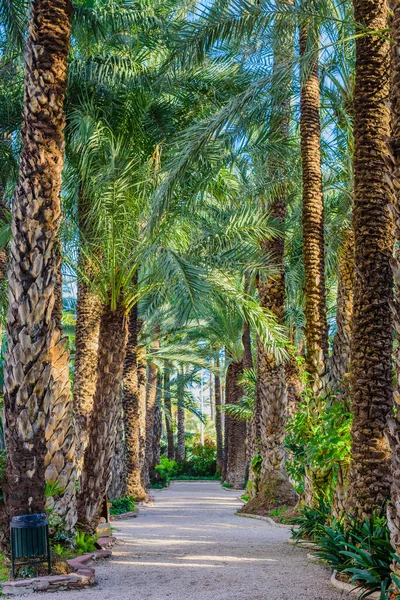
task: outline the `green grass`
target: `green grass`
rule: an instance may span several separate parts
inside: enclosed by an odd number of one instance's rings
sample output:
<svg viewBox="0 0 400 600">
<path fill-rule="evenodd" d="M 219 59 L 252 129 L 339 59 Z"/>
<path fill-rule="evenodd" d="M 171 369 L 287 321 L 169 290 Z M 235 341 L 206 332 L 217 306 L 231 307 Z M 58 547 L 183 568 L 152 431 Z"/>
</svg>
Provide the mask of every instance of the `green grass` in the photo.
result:
<svg viewBox="0 0 400 600">
<path fill-rule="evenodd" d="M 229 483 L 223 482 L 222 485 L 222 487 L 230 489 L 228 488 L 232 488 L 232 485 Z"/>
</svg>

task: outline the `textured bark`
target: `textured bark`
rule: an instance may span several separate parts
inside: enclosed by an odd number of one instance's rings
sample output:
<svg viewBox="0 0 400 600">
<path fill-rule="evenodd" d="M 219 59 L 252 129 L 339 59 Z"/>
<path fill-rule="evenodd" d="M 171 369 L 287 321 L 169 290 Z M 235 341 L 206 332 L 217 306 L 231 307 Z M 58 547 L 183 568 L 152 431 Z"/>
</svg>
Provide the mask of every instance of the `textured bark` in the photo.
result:
<svg viewBox="0 0 400 600">
<path fill-rule="evenodd" d="M 261 467 L 250 469 L 250 480 L 249 491 L 252 498 L 247 507 L 248 512 L 257 512 L 260 507 L 265 510 L 276 506 L 277 501 L 291 506 L 297 502 L 297 495 L 286 474 L 284 442 L 286 422 L 288 414 L 288 393 L 285 366 L 276 362 L 274 357 L 258 339 L 257 344 L 257 379 L 255 412 L 253 418 L 252 433 L 255 437 L 252 450 L 254 456 L 258 454 L 262 460 Z M 277 273 L 265 279 L 262 275 L 258 277 L 257 283 L 260 305 L 273 313 L 278 321 L 283 322 L 285 301 L 284 258 L 284 236 L 273 240 L 263 240 L 262 247 L 266 262 L 272 259 Z M 289 134 L 290 108 L 290 96 L 287 92 L 276 106 L 276 117 L 271 124 L 272 132 L 284 140 Z M 284 230 L 286 215 L 286 186 L 282 183 L 276 191 L 276 195 L 269 209 L 270 214 Z M 293 36 L 289 34 L 286 48 L 274 48 L 274 75 L 279 76 L 282 61 L 293 53 Z M 285 179 L 281 166 L 276 164 L 273 156 L 268 163 L 269 170 L 278 180 Z"/>
<path fill-rule="evenodd" d="M 169 387 L 170 383 L 170 373 L 169 369 L 165 369 L 164 374 L 164 407 L 165 423 L 167 438 L 167 455 L 170 460 L 174 460 L 175 458 L 174 436 L 173 429 L 172 411 L 171 394 Z"/>
<path fill-rule="evenodd" d="M 138 353 L 138 309 L 136 304 L 130 311 L 129 320 L 129 334 L 125 357 L 124 372 L 123 400 L 125 443 L 126 449 L 126 491 L 128 495 L 135 497 L 139 501 L 146 499 L 146 493 L 142 479 L 142 453 L 143 447 L 141 443 L 141 419 L 140 414 L 142 406 L 142 399 L 140 378 L 142 374 L 138 368 L 138 362 L 139 358 Z"/>
<path fill-rule="evenodd" d="M 230 439 L 229 435 L 230 417 L 224 411 L 222 416 L 223 420 L 223 446 L 224 450 L 223 455 L 223 463 L 221 476 L 222 482 L 226 481 L 227 467 L 229 451 L 229 447 Z M 226 372 L 225 378 L 225 382 L 223 386 L 221 386 L 223 391 L 221 396 L 223 405 L 227 404 L 228 400 L 227 399 L 227 379 L 228 373 Z"/>
<path fill-rule="evenodd" d="M 214 384 L 215 386 L 214 376 L 212 371 L 210 371 L 210 384 L 209 388 L 210 398 L 210 416 L 212 421 L 215 421 L 215 403 Z M 213 360 L 211 366 L 212 369 L 213 364 Z"/>
<path fill-rule="evenodd" d="M 146 475 L 146 422 L 147 392 L 146 393 L 147 385 L 146 346 L 138 346 L 137 363 L 137 372 L 139 392 L 139 462 L 141 473 L 141 479 L 143 487 L 146 489 L 145 485 Z M 139 322 L 139 328 L 138 333 L 143 326 L 143 322 Z"/>
<path fill-rule="evenodd" d="M 215 392 L 215 418 L 216 440 L 217 451 L 216 462 L 217 467 L 216 468 L 217 473 L 222 473 L 223 465 L 223 458 L 224 454 L 223 443 L 222 418 L 221 403 L 221 385 L 220 378 L 219 374 L 215 374 L 214 390 Z M 219 359 L 217 356 L 216 363 L 216 368 L 219 369 Z"/>
<path fill-rule="evenodd" d="M 243 361 L 243 369 L 249 370 L 253 368 L 253 362 L 251 342 L 251 332 L 249 324 L 246 320 L 243 323 L 242 343 L 244 348 Z M 246 465 L 246 479 L 248 479 L 249 465 L 252 458 L 251 449 L 254 445 L 254 444 L 251 438 L 252 436 L 253 429 L 251 421 L 246 421 L 246 458 L 247 456 Z"/>
<path fill-rule="evenodd" d="M 108 499 L 112 501 L 126 496 L 126 475 L 126 459 L 124 439 L 124 426 L 122 404 L 122 387 L 118 399 L 118 411 L 116 429 L 116 436 L 115 447 L 111 462 L 111 482 L 108 491 Z"/>
<path fill-rule="evenodd" d="M 325 372 L 328 349 L 328 329 L 326 311 L 326 299 L 324 257 L 324 212 L 321 167 L 320 139 L 321 135 L 320 120 L 320 92 L 318 68 L 318 57 L 311 59 L 311 64 L 304 64 L 301 69 L 300 124 L 303 191 L 302 225 L 303 229 L 303 256 L 305 275 L 305 311 L 306 363 L 312 384 L 317 391 L 321 386 L 320 380 Z M 319 45 L 318 34 L 304 26 L 300 33 L 300 53 L 303 57 L 308 50 L 316 50 Z"/>
<path fill-rule="evenodd" d="M 350 364 L 350 348 L 352 327 L 354 289 L 354 235 L 351 227 L 345 234 L 339 256 L 338 273 L 338 283 L 337 304 L 336 323 L 337 329 L 334 340 L 332 353 L 328 360 L 327 373 L 327 389 L 340 398 L 344 395 L 345 380 L 349 370 Z"/>
<path fill-rule="evenodd" d="M 391 128 L 390 163 L 393 185 L 391 189 L 391 195 L 392 209 L 395 219 L 396 254 L 392 262 L 395 287 L 395 294 L 393 304 L 394 321 L 397 344 L 395 355 L 396 383 L 394 393 L 395 406 L 397 410 L 389 418 L 389 427 L 388 438 L 391 449 L 392 482 L 391 489 L 391 500 L 388 506 L 388 523 L 391 536 L 391 542 L 397 556 L 400 554 L 400 410 L 400 277 L 400 255 L 399 251 L 400 233 L 400 4 L 399 0 L 392 0 L 391 5 L 393 12 L 393 17 L 391 25 L 391 37 L 393 41 L 391 57 L 392 62 L 391 77 Z M 392 567 L 398 578 L 400 578 L 400 567 L 397 561 L 393 561 Z"/>
<path fill-rule="evenodd" d="M 178 399 L 177 420 L 177 444 L 176 461 L 184 461 L 186 455 L 185 438 L 186 438 L 185 425 L 184 393 L 185 390 L 184 379 L 185 374 L 183 369 L 178 375 L 178 379 L 177 384 L 178 388 L 177 401 Z"/>
<path fill-rule="evenodd" d="M 155 466 L 160 463 L 160 443 L 162 435 L 162 411 L 160 405 L 156 403 L 154 414 L 153 441 L 152 468 L 151 466 L 150 474 L 153 475 L 155 474 Z M 160 388 L 162 384 L 161 377 L 160 378 Z"/>
<path fill-rule="evenodd" d="M 88 441 L 89 426 L 97 380 L 97 370 L 99 335 L 102 312 L 102 304 L 100 298 L 92 289 L 91 282 L 96 275 L 95 265 L 82 250 L 83 244 L 90 236 L 91 227 L 88 218 L 89 207 L 85 194 L 81 188 L 78 195 L 78 216 L 81 241 L 79 260 L 79 274 L 77 296 L 77 311 L 75 341 L 74 397 L 74 409 L 78 426 L 78 437 L 77 460 L 79 465 L 83 457 Z"/>
<path fill-rule="evenodd" d="M 146 438 L 145 461 L 146 466 L 144 472 L 144 485 L 147 490 L 150 484 L 150 472 L 153 465 L 153 442 L 154 420 L 156 406 L 157 390 L 157 384 L 158 378 L 156 365 L 152 362 L 149 362 L 146 392 Z M 159 346 L 159 342 L 157 339 L 152 346 L 155 351 Z"/>
<path fill-rule="evenodd" d="M 64 497 L 56 499 L 56 507 L 67 528 L 72 528 L 75 522 L 74 494 L 75 467 L 74 462 L 75 427 L 71 417 L 72 408 L 71 401 L 67 344 L 54 312 L 55 294 L 60 268 L 60 255 L 58 251 L 58 233 L 61 216 L 60 196 L 62 171 L 64 160 L 64 136 L 65 117 L 63 109 L 70 35 L 71 13 L 72 8 L 70 0 L 34 0 L 31 5 L 29 29 L 25 52 L 24 107 L 21 136 L 22 140 L 19 179 L 13 203 L 12 236 L 8 282 L 8 296 L 9 300 L 7 333 L 8 343 L 5 368 L 4 400 L 7 461 L 5 480 L 3 486 L 7 517 L 25 513 L 44 512 L 45 505 L 44 492 L 45 480 L 52 481 L 55 477 L 65 489 Z"/>
<path fill-rule="evenodd" d="M 118 307 L 115 311 L 105 306 L 100 324 L 98 373 L 97 382 L 93 405 L 93 411 L 89 431 L 89 440 L 85 453 L 78 498 L 78 529 L 91 534 L 95 532 L 102 512 L 104 501 L 111 481 L 111 463 L 115 448 L 118 420 L 120 413 L 120 390 L 123 372 L 127 341 L 127 318 L 123 307 Z"/>
<path fill-rule="evenodd" d="M 230 415 L 226 415 L 226 422 L 228 433 L 228 437 L 225 481 L 231 485 L 234 489 L 242 489 L 245 483 L 246 467 L 247 462 L 246 457 L 246 422 L 233 419 Z M 232 362 L 229 366 L 227 371 L 226 390 L 226 401 L 230 404 L 239 404 L 243 395 L 243 391 L 238 383 L 238 379 L 243 372 L 243 361 L 238 362 Z"/>
<path fill-rule="evenodd" d="M 297 411 L 301 398 L 302 386 L 299 367 L 293 354 L 292 353 L 285 365 L 285 375 L 287 390 L 287 414 L 289 418 L 293 417 Z"/>
<path fill-rule="evenodd" d="M 352 369 L 352 382 L 351 395 L 354 417 L 352 429 L 352 456 L 347 503 L 348 510 L 358 515 L 369 515 L 375 507 L 381 507 L 388 497 L 390 488 L 390 451 L 384 435 L 387 418 L 391 415 L 393 403 L 392 380 L 392 318 L 390 306 L 393 282 L 390 264 L 393 248 L 393 223 L 388 208 L 390 200 L 390 191 L 388 183 L 388 152 L 386 143 L 390 133 L 388 100 L 389 94 L 390 43 L 385 36 L 370 34 L 360 36 L 356 41 L 356 62 L 354 136 L 355 140 L 354 163 L 354 200 L 353 223 L 355 238 L 355 275 L 353 331 L 351 355 Z M 354 0 L 355 19 L 364 30 L 382 31 L 387 27 L 388 8 L 385 0 Z"/>
</svg>

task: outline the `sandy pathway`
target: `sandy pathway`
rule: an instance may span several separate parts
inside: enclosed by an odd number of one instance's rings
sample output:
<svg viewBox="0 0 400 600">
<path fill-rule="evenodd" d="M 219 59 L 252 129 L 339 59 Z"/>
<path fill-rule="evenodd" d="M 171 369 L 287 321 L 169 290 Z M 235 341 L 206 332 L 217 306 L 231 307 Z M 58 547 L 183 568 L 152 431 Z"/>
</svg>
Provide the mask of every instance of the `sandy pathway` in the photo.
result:
<svg viewBox="0 0 400 600">
<path fill-rule="evenodd" d="M 222 489 L 218 482 L 175 482 L 169 489 L 155 492 L 155 505 L 140 509 L 139 518 L 116 523 L 119 530 L 117 534 L 122 543 L 116 546 L 111 560 L 96 567 L 98 586 L 84 591 L 51 594 L 51 600 L 158 600 L 335 600 L 345 597 L 329 584 L 329 570 L 307 561 L 305 550 L 294 548 L 286 543 L 290 536 L 290 530 L 269 525 L 264 522 L 235 516 L 235 511 L 240 504 L 236 493 Z"/>
</svg>

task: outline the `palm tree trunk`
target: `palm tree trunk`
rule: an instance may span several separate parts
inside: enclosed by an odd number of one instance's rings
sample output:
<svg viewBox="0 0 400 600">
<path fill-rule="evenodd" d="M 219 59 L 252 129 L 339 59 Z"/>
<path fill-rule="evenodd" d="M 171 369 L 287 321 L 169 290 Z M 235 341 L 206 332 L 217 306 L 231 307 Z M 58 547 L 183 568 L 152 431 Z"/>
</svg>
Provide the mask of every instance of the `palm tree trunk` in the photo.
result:
<svg viewBox="0 0 400 600">
<path fill-rule="evenodd" d="M 186 451 L 185 442 L 186 438 L 185 425 L 185 417 L 184 398 L 185 386 L 184 381 L 185 373 L 183 367 L 181 371 L 178 375 L 178 393 L 177 426 L 177 444 L 176 461 L 184 461 L 186 456 Z"/>
<path fill-rule="evenodd" d="M 171 394 L 169 386 L 170 386 L 170 370 L 165 367 L 164 374 L 164 406 L 165 422 L 167 437 L 167 455 L 170 460 L 174 460 L 175 456 L 174 437 L 173 430 L 172 411 Z"/>
<path fill-rule="evenodd" d="M 250 480 L 249 491 L 252 499 L 246 506 L 246 512 L 264 512 L 274 507 L 279 502 L 289 506 L 296 503 L 297 495 L 286 474 L 284 442 L 286 422 L 288 415 L 288 392 L 285 365 L 277 363 L 274 357 L 258 339 L 257 346 L 257 375 L 256 400 L 252 426 L 253 441 L 252 446 L 253 457 L 259 455 L 262 463 L 258 459 L 250 470 Z M 277 273 L 266 279 L 260 275 L 257 282 L 260 305 L 274 314 L 278 321 L 283 322 L 285 301 L 284 255 L 284 240 L 283 236 L 273 240 L 265 240 L 261 245 L 267 261 L 272 256 Z M 290 96 L 287 91 L 276 103 L 277 119 L 271 123 L 271 133 L 282 139 L 289 137 L 290 107 Z M 277 190 L 276 196 L 269 208 L 270 214 L 279 225 L 284 228 L 286 216 L 286 187 L 284 183 Z M 280 81 L 283 62 L 293 55 L 293 34 L 289 32 L 283 47 L 274 48 L 274 75 Z M 269 161 L 269 170 L 277 180 L 285 180 L 285 174 L 281 165 L 277 164 L 275 158 L 271 157 Z M 290 81 L 287 86 L 290 91 Z"/>
<path fill-rule="evenodd" d="M 146 467 L 144 471 L 144 485 L 147 490 L 150 484 L 150 472 L 153 465 L 153 437 L 155 413 L 156 406 L 158 373 L 156 365 L 152 362 L 149 362 L 148 371 L 148 375 L 146 393 L 146 440 L 145 459 Z M 153 350 L 157 350 L 159 347 L 159 340 L 155 340 L 153 344 Z"/>
<path fill-rule="evenodd" d="M 242 489 L 245 483 L 246 469 L 247 462 L 246 457 L 246 422 L 237 420 L 226 414 L 226 419 L 228 422 L 228 451 L 226 465 L 226 474 L 225 481 L 231 485 L 234 489 Z M 240 376 L 243 372 L 243 361 L 238 362 L 231 362 L 227 370 L 226 391 L 226 399 L 228 404 L 239 404 L 242 396 L 243 392 L 238 382 Z"/>
<path fill-rule="evenodd" d="M 306 324 L 305 328 L 306 348 L 306 366 L 313 386 L 317 391 L 321 386 L 321 378 L 325 372 L 328 353 L 328 331 L 326 311 L 326 300 L 324 256 L 324 213 L 321 166 L 320 138 L 321 134 L 320 121 L 320 92 L 318 68 L 318 57 L 316 55 L 306 62 L 302 62 L 301 73 L 300 119 L 301 151 L 303 182 L 303 213 L 302 217 L 303 233 L 303 256 L 305 275 L 305 312 Z M 300 53 L 305 61 L 306 51 L 317 52 L 319 47 L 318 34 L 303 25 L 300 34 Z"/>
<path fill-rule="evenodd" d="M 78 529 L 92 535 L 96 530 L 110 482 L 111 476 L 111 463 L 114 452 L 117 433 L 118 418 L 120 413 L 120 390 L 123 372 L 127 341 L 127 319 L 124 308 L 120 306 L 115 310 L 111 310 L 108 306 L 104 308 L 100 327 L 98 369 L 97 382 L 89 433 L 89 440 L 85 453 L 78 498 Z"/>
<path fill-rule="evenodd" d="M 285 377 L 287 389 L 287 416 L 290 418 L 294 416 L 298 409 L 301 398 L 302 385 L 301 381 L 299 368 L 295 356 L 291 354 L 288 361 L 285 364 Z"/>
<path fill-rule="evenodd" d="M 124 368 L 123 405 L 126 454 L 126 491 L 128 495 L 135 497 L 139 501 L 146 499 L 146 493 L 142 479 L 142 454 L 140 414 L 142 408 L 140 379 L 143 375 L 138 368 L 138 309 L 137 304 L 130 311 L 128 328 L 129 332 Z"/>
<path fill-rule="evenodd" d="M 45 512 L 44 490 L 47 470 L 54 466 L 53 457 L 59 455 L 64 469 L 57 477 L 65 489 L 65 496 L 57 502 L 60 514 L 64 513 L 66 528 L 73 528 L 75 520 L 75 510 L 73 505 L 75 472 L 74 459 L 75 428 L 70 416 L 72 410 L 69 377 L 69 358 L 67 344 L 54 313 L 55 294 L 60 268 L 58 231 L 61 217 L 60 193 L 61 187 L 61 174 L 64 162 L 64 132 L 65 120 L 63 108 L 69 47 L 72 6 L 70 0 L 36 0 L 32 2 L 25 58 L 24 105 L 19 181 L 14 197 L 8 292 L 9 302 L 7 331 L 8 345 L 5 368 L 4 400 L 7 461 L 3 490 L 7 517 L 26 513 Z"/>
<path fill-rule="evenodd" d="M 156 404 L 154 415 L 154 424 L 152 440 L 153 440 L 153 444 L 152 463 L 150 471 L 150 475 L 153 476 L 155 475 L 155 468 L 160 462 L 160 443 L 162 435 L 162 413 L 160 405 Z M 161 389 L 162 383 L 161 376 L 159 376 L 159 384 Z"/>
<path fill-rule="evenodd" d="M 215 385 L 213 372 L 210 369 L 210 382 L 209 386 L 210 400 L 210 415 L 211 421 L 215 421 L 215 402 L 214 385 Z M 213 361 L 211 361 L 211 369 L 213 366 Z"/>
<path fill-rule="evenodd" d="M 138 346 L 137 359 L 137 373 L 139 393 L 139 462 L 141 473 L 141 478 L 142 484 L 145 490 L 146 470 L 146 423 L 147 395 L 146 391 L 147 387 L 147 375 L 146 352 L 146 347 L 141 345 L 142 346 Z M 138 333 L 143 326 L 143 322 L 138 322 Z"/>
<path fill-rule="evenodd" d="M 217 467 L 215 471 L 219 474 L 222 474 L 224 456 L 223 443 L 222 418 L 221 403 L 221 384 L 219 372 L 220 363 L 217 355 L 216 362 L 216 367 L 217 371 L 215 375 L 214 387 L 215 393 L 215 418 L 216 440 L 217 451 L 216 462 Z"/>
<path fill-rule="evenodd" d="M 89 258 L 85 257 L 81 248 L 79 256 L 79 274 L 77 294 L 77 310 L 75 340 L 74 396 L 74 409 L 78 426 L 77 464 L 81 463 L 88 440 L 89 424 L 97 380 L 97 370 L 99 335 L 102 312 L 102 304 L 99 297 L 93 290 L 90 283 L 95 275 L 95 269 Z M 80 188 L 78 196 L 78 213 L 81 244 L 83 244 L 89 228 L 87 220 L 88 207 L 83 190 Z"/>
<path fill-rule="evenodd" d="M 365 30 L 382 31 L 388 26 L 388 9 L 386 0 L 353 0 L 356 21 L 362 27 L 363 35 L 356 39 L 356 70 L 354 112 L 354 136 L 355 140 L 354 163 L 354 201 L 353 222 L 355 238 L 355 261 L 354 312 L 351 356 L 352 370 L 351 400 L 354 416 L 352 428 L 352 462 L 350 472 L 347 507 L 350 512 L 359 515 L 369 515 L 374 508 L 383 505 L 388 499 L 391 481 L 389 448 L 385 436 L 386 423 L 393 410 L 392 371 L 392 319 L 391 308 L 393 280 L 390 263 L 393 250 L 393 222 L 389 212 L 390 190 L 387 181 L 389 171 L 387 143 L 390 133 L 389 112 L 390 45 L 387 37 L 375 34 L 364 34 Z"/>
<path fill-rule="evenodd" d="M 354 288 L 354 235 L 351 227 L 345 234 L 339 257 L 338 274 L 338 282 L 337 305 L 336 323 L 337 329 L 334 340 L 332 353 L 328 360 L 327 371 L 327 387 L 331 392 L 337 396 L 342 397 L 344 392 L 345 377 L 349 369 L 353 310 Z"/>
<path fill-rule="evenodd" d="M 122 404 L 122 387 L 118 399 L 118 411 L 116 429 L 116 436 L 115 447 L 111 462 L 111 482 L 108 491 L 108 499 L 112 501 L 125 496 L 126 492 L 125 486 L 126 482 L 126 462 L 124 438 L 124 426 Z"/>
<path fill-rule="evenodd" d="M 393 307 L 395 331 L 398 344 L 395 353 L 395 362 L 396 382 L 394 392 L 394 397 L 396 410 L 388 419 L 389 428 L 388 437 L 391 449 L 391 470 L 392 474 L 391 497 L 387 512 L 391 543 L 398 557 L 400 550 L 400 413 L 399 409 L 400 401 L 400 346 L 399 342 L 400 336 L 400 255 L 398 247 L 400 237 L 400 107 L 400 0 L 391 0 L 390 5 L 393 11 L 391 26 L 392 51 L 391 58 L 391 140 L 390 148 L 392 177 L 393 183 L 391 205 L 395 219 L 395 225 L 396 253 L 392 263 L 395 286 L 395 292 Z M 400 567 L 396 559 L 392 564 L 392 568 L 396 576 L 400 579 Z M 396 592 L 400 586 L 396 585 Z"/>
</svg>

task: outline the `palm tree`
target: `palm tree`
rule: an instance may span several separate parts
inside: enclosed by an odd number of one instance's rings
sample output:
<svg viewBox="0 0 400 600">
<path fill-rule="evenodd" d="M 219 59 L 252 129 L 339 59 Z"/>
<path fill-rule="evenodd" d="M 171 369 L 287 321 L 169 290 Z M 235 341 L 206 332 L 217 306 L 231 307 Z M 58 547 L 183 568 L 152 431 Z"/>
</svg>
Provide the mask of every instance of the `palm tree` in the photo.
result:
<svg viewBox="0 0 400 600">
<path fill-rule="evenodd" d="M 221 381 L 219 367 L 220 369 L 220 363 L 219 352 L 218 352 L 215 363 L 215 368 L 216 368 L 214 385 L 215 395 L 215 420 L 216 438 L 217 454 L 216 459 L 217 467 L 216 471 L 220 474 L 222 472 L 224 456 L 223 440 L 222 411 L 222 404 Z"/>
<path fill-rule="evenodd" d="M 395 237 L 397 244 L 400 237 L 399 191 L 400 176 L 399 165 L 400 115 L 400 107 L 399 100 L 400 96 L 399 83 L 400 64 L 399 59 L 400 29 L 400 3 L 396 1 L 390 3 L 393 13 L 391 24 L 392 49 L 391 56 L 391 137 L 389 149 L 390 153 L 392 184 L 391 191 L 392 195 L 391 206 L 394 215 Z M 400 416 L 398 410 L 388 417 L 388 435 L 391 451 L 391 472 L 392 478 L 390 503 L 388 505 L 387 515 L 392 544 L 397 556 L 400 548 L 400 513 L 399 509 L 400 489 Z M 398 342 L 400 331 L 400 303 L 399 254 L 397 249 L 394 256 L 392 265 L 395 290 L 393 302 L 395 334 Z M 400 397 L 400 347 L 398 343 L 394 355 L 395 360 L 396 382 L 394 392 L 395 406 L 398 406 Z M 397 562 L 393 561 L 392 568 L 398 579 L 400 572 Z M 394 580 L 398 589 L 398 581 Z"/>
<path fill-rule="evenodd" d="M 146 496 L 142 474 L 142 458 L 145 448 L 143 444 L 141 428 L 141 414 L 147 415 L 142 402 L 142 388 L 138 366 L 139 358 L 139 351 L 138 336 L 140 325 L 138 318 L 138 307 L 136 303 L 130 311 L 129 320 L 129 335 L 125 358 L 123 384 L 123 401 L 126 456 L 126 488 L 127 494 L 134 497 L 139 501 L 145 500 Z"/>
<path fill-rule="evenodd" d="M 302 24 L 300 34 L 300 54 L 304 59 L 311 55 L 310 59 L 301 63 L 300 129 L 303 184 L 303 256 L 305 275 L 305 328 L 307 367 L 311 380 L 316 388 L 320 387 L 319 380 L 325 371 L 328 352 L 328 330 L 326 312 L 325 268 L 324 251 L 324 206 L 322 185 L 321 162 L 320 90 L 318 68 L 319 34 L 315 27 Z"/>
<path fill-rule="evenodd" d="M 347 505 L 349 511 L 359 515 L 367 515 L 387 500 L 390 489 L 389 449 L 385 436 L 386 422 L 393 409 L 392 372 L 392 318 L 390 305 L 393 285 L 390 263 L 393 249 L 393 224 L 389 213 L 390 191 L 386 178 L 388 174 L 386 141 L 390 135 L 388 106 L 390 63 L 390 45 L 386 36 L 370 32 L 385 31 L 388 23 L 388 8 L 385 1 L 370 3 L 363 0 L 354 0 L 353 4 L 356 22 L 365 34 L 356 39 L 356 75 L 354 105 L 354 206 L 353 219 L 355 242 L 355 259 L 356 269 L 354 291 L 354 307 L 352 349 L 352 411 L 354 415 L 352 430 L 352 458 Z"/>
<path fill-rule="evenodd" d="M 121 407 L 119 402 L 121 385 L 128 333 L 128 321 L 125 306 L 119 301 L 115 307 L 104 307 L 100 326 L 97 383 L 94 397 L 92 417 L 90 422 L 89 439 L 85 452 L 79 492 L 77 500 L 78 520 L 78 529 L 92 535 L 96 530 L 111 479 L 111 463 L 115 447 L 116 433 L 116 428 Z"/>
<path fill-rule="evenodd" d="M 226 464 L 224 477 L 224 481 L 229 484 L 235 489 L 243 489 L 245 481 L 247 464 L 246 447 L 246 421 L 235 419 L 226 413 L 225 420 L 227 432 L 225 450 L 226 454 L 225 459 Z M 229 364 L 226 375 L 226 402 L 232 405 L 238 405 L 243 394 L 243 390 L 238 382 L 243 372 L 243 359 L 239 361 L 234 360 Z"/>
<path fill-rule="evenodd" d="M 25 54 L 24 105 L 19 180 L 14 199 L 8 288 L 9 302 L 7 333 L 8 343 L 5 371 L 5 432 L 7 448 L 7 462 L 4 486 L 4 494 L 7 517 L 30 512 L 45 512 L 45 481 L 57 481 L 64 489 L 63 498 L 55 504 L 68 529 L 75 525 L 75 470 L 74 459 L 75 427 L 72 419 L 67 346 L 61 329 L 59 316 L 55 308 L 55 296 L 60 274 L 59 231 L 61 216 L 60 198 L 61 174 L 64 162 L 64 132 L 65 118 L 63 109 L 70 38 L 72 6 L 70 0 L 61 0 L 51 4 L 43 0 L 32 2 Z M 55 454 L 59 464 L 51 460 Z"/>
<path fill-rule="evenodd" d="M 90 234 L 90 209 L 82 184 L 78 192 L 78 215 L 79 233 L 81 240 L 78 270 L 81 275 L 78 279 L 77 294 L 75 345 L 74 396 L 74 408 L 77 420 L 79 441 L 78 458 L 78 464 L 83 456 L 88 440 L 89 424 L 93 406 L 93 402 L 97 381 L 97 364 L 100 324 L 102 312 L 101 300 L 92 284 L 96 268 L 96 261 L 91 260 L 90 256 L 85 256 L 85 242 Z"/>
<path fill-rule="evenodd" d="M 155 362 L 151 360 L 151 354 L 160 348 L 160 342 L 158 338 L 159 334 L 159 328 L 157 327 L 153 333 L 155 338 L 153 341 L 148 364 L 148 372 L 146 392 L 146 448 L 145 453 L 146 467 L 144 471 L 144 486 L 147 490 L 150 484 L 150 474 L 153 463 L 153 441 L 155 417 L 158 386 L 158 370 Z"/>
<path fill-rule="evenodd" d="M 173 433 L 172 407 L 170 386 L 171 382 L 171 376 L 169 368 L 165 368 L 164 371 L 164 408 L 165 424 L 167 439 L 167 455 L 170 460 L 174 460 L 175 456 L 174 431 Z"/>
<path fill-rule="evenodd" d="M 185 440 L 186 442 L 185 425 L 185 410 L 184 403 L 185 381 L 185 373 L 183 368 L 181 368 L 181 372 L 178 372 L 177 377 L 177 400 L 178 404 L 177 411 L 177 437 L 176 460 L 179 461 L 184 461 L 186 454 Z"/>
<path fill-rule="evenodd" d="M 348 372 L 350 360 L 350 348 L 352 328 L 355 264 L 354 266 L 354 234 L 351 226 L 344 234 L 344 238 L 340 251 L 338 263 L 338 284 L 337 301 L 336 332 L 333 344 L 332 352 L 328 360 L 327 369 L 328 389 L 340 396 L 340 390 L 343 394 L 343 386 L 345 377 Z"/>
</svg>

